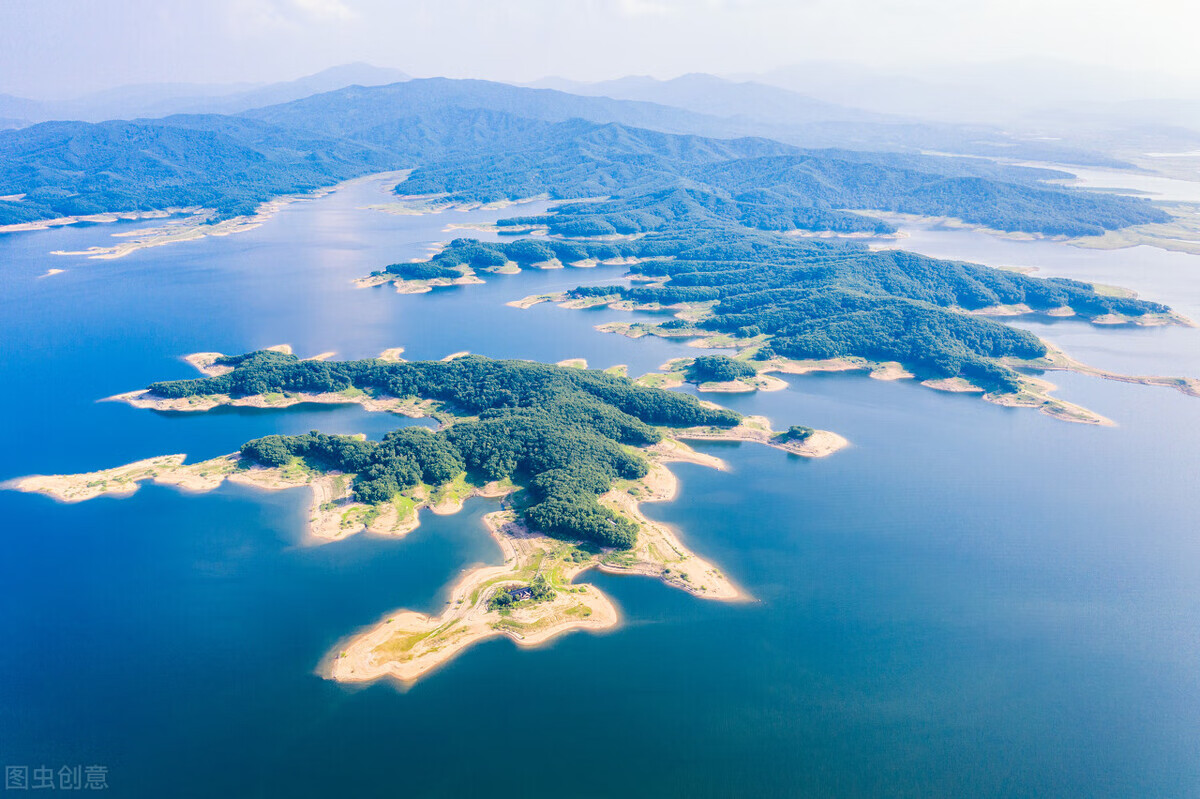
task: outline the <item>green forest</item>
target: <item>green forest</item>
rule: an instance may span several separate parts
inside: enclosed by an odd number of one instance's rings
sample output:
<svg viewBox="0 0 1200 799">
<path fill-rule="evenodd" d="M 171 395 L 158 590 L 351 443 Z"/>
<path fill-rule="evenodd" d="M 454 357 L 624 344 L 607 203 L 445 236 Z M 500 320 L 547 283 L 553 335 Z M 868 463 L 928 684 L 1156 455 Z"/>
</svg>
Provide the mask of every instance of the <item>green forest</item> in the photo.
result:
<svg viewBox="0 0 1200 799">
<path fill-rule="evenodd" d="M 896 250 L 874 251 L 858 243 L 784 237 L 737 226 L 706 227 L 704 218 L 632 239 L 567 241 L 543 237 L 496 243 L 457 238 L 427 264 L 454 276 L 465 268 L 488 269 L 512 260 L 523 266 L 556 257 L 565 262 L 632 256 L 642 260 L 628 268 L 637 281 L 631 287 L 608 285 L 576 288 L 567 294 L 574 297 L 612 296 L 644 304 L 705 303 L 704 315 L 694 327 L 700 331 L 728 334 L 744 339 L 767 336 L 756 357 L 827 358 L 856 356 L 879 361 L 896 361 L 923 378 L 963 377 L 990 391 L 1010 392 L 1018 389 L 1018 374 L 997 361 L 1004 357 L 1031 359 L 1045 355 L 1045 347 L 1035 335 L 991 319 L 962 312 L 998 305 L 1025 304 L 1039 312 L 1068 306 L 1085 320 L 1112 313 L 1134 317 L 1170 310 L 1161 304 L 1100 294 L 1084 282 L 1058 278 L 1044 279 L 968 263 L 942 260 Z M 659 325 L 665 329 L 693 326 L 674 319 Z"/>
<path fill-rule="evenodd" d="M 1064 173 L 995 164 L 982 159 L 805 149 L 762 138 L 724 139 L 647 130 L 654 122 L 613 101 L 483 82 L 433 79 L 372 88 L 353 87 L 237 115 L 190 115 L 103 123 L 49 122 L 0 133 L 0 197 L 0 225 L 73 215 L 200 206 L 215 210 L 217 219 L 247 213 L 273 197 L 329 186 L 345 179 L 387 170 L 415 169 L 397 189 L 405 194 L 442 194 L 449 200 L 488 201 L 545 195 L 558 200 L 607 198 L 602 204 L 570 204 L 539 220 L 564 236 L 646 232 L 693 220 L 779 231 L 886 232 L 891 226 L 852 209 L 870 209 L 953 216 L 1003 230 L 1082 235 L 1170 218 L 1144 199 L 1081 191 L 1042 182 Z"/>
<path fill-rule="evenodd" d="M 662 440 L 660 427 L 735 426 L 741 418 L 731 411 L 706 407 L 690 396 L 637 385 L 628 379 L 597 371 L 469 356 L 447 361 L 387 362 L 379 360 L 343 361 L 304 361 L 272 350 L 221 358 L 233 371 L 214 377 L 153 383 L 148 391 L 165 398 L 220 394 L 238 397 L 277 392 L 332 392 L 357 389 L 381 396 L 435 400 L 453 414 L 448 425 L 436 432 L 415 428 L 396 430 L 378 442 L 314 432 L 297 436 L 272 435 L 246 443 L 240 451 L 247 460 L 267 466 L 281 466 L 298 457 L 316 467 L 352 473 L 354 498 L 367 503 L 385 502 L 417 484 L 443 485 L 464 472 L 476 483 L 508 479 L 524 487 L 521 509 L 531 527 L 553 536 L 625 549 L 634 544 L 638 528 L 633 521 L 601 505 L 596 499 L 620 479 L 638 479 L 647 473 L 647 462 L 636 450 Z"/>
<path fill-rule="evenodd" d="M 698 384 L 708 382 L 724 382 L 756 376 L 758 372 L 753 366 L 742 361 L 735 360 L 724 355 L 697 356 L 685 370 L 685 377 L 690 382 Z"/>
</svg>

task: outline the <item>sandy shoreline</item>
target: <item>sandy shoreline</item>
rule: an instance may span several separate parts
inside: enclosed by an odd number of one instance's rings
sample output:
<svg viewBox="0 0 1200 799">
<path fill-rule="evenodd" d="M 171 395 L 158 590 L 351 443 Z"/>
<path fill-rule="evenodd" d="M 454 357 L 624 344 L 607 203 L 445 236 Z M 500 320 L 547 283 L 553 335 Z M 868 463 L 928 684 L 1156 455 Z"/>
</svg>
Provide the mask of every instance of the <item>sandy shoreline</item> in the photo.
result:
<svg viewBox="0 0 1200 799">
<path fill-rule="evenodd" d="M 438 404 L 432 400 L 404 399 L 384 396 L 376 398 L 362 392 L 347 391 L 330 393 L 308 393 L 300 392 L 272 395 L 258 395 L 234 398 L 226 394 L 203 395 L 177 398 L 164 398 L 153 395 L 147 388 L 105 398 L 101 400 L 123 402 L 140 409 L 173 412 L 205 412 L 221 406 L 281 409 L 301 404 L 320 404 L 333 405 L 356 404 L 371 412 L 391 412 L 412 418 L 437 417 Z"/>
<path fill-rule="evenodd" d="M 486 607 L 492 594 L 514 582 L 523 582 L 534 558 L 561 550 L 562 542 L 530 534 L 517 523 L 511 512 L 503 511 L 487 514 L 484 522 L 503 553 L 504 564 L 472 569 L 452 588 L 446 609 L 436 617 L 405 610 L 396 611 L 372 628 L 358 634 L 328 657 L 322 670 L 325 677 L 342 682 L 364 682 L 389 677 L 408 683 L 434 670 L 474 644 L 503 634 L 522 647 L 537 646 L 574 629 L 602 630 L 616 626 L 620 618 L 616 608 L 607 597 L 591 585 L 570 583 L 585 566 L 565 567 L 560 573 L 572 591 L 559 590 L 554 600 L 515 610 L 504 616 Z"/>
<path fill-rule="evenodd" d="M 1048 354 L 1043 358 L 1030 361 L 1012 361 L 1011 365 L 1020 367 L 1053 371 L 1066 371 L 1113 381 L 1174 389 L 1188 396 L 1200 397 L 1200 379 L 1195 378 L 1147 375 L 1126 375 L 1090 366 L 1072 358 L 1056 347 L 1047 342 Z"/>
<path fill-rule="evenodd" d="M 641 502 L 673 500 L 679 483 L 664 464 L 681 460 L 723 469 L 720 460 L 693 451 L 678 441 L 663 442 L 650 449 L 651 471 L 645 478 L 605 494 L 600 501 L 632 517 L 640 526 L 637 545 L 627 552 L 591 554 L 566 542 L 528 531 L 511 511 L 497 511 L 484 517 L 489 531 L 502 550 L 504 564 L 473 568 L 452 587 L 445 610 L 436 617 L 401 609 L 339 645 L 323 662 L 323 675 L 340 682 L 366 682 L 388 677 L 409 683 L 438 668 L 474 644 L 503 634 L 522 647 L 538 646 L 572 630 L 605 630 L 619 624 L 619 612 L 608 597 L 590 584 L 575 582 L 579 575 L 592 568 L 616 574 L 633 574 L 656 578 L 699 597 L 727 601 L 747 599 L 718 569 L 686 548 L 670 528 L 648 520 L 638 507 Z M 508 613 L 488 609 L 488 601 L 495 592 L 531 582 L 537 574 L 547 578 L 556 589 L 555 599 L 518 608 Z"/>
<path fill-rule="evenodd" d="M 755 364 L 759 376 L 720 383 L 701 384 L 698 389 L 703 392 L 739 393 L 780 390 L 786 387 L 785 381 L 770 377 L 771 373 L 803 375 L 818 372 L 866 371 L 873 379 L 888 381 L 917 378 L 899 362 L 877 362 L 858 357 L 844 357 L 824 359 L 792 359 L 777 357 Z M 1077 423 L 1111 426 L 1113 421 L 1080 405 L 1049 396 L 1057 388 L 1046 380 L 1021 374 L 1019 391 L 1008 394 L 991 393 L 961 377 L 922 380 L 921 385 L 938 391 L 979 394 L 983 400 L 1000 406 L 1030 408 L 1060 420 Z M 741 340 L 722 334 L 697 337 L 695 330 L 663 332 L 651 323 L 609 322 L 595 326 L 598 331 L 616 333 L 634 339 L 649 335 L 671 338 L 689 338 L 688 346 L 707 349 L 722 348 L 738 350 L 738 358 L 745 360 L 746 353 L 762 346 L 761 338 Z M 1187 378 L 1123 376 L 1097 369 L 1067 359 L 1063 361 L 1030 362 L 1010 361 L 1011 366 L 1036 369 L 1065 369 L 1105 379 L 1171 387 L 1200 397 L 1200 381 Z M 1091 320 L 1093 324 L 1136 324 L 1145 326 L 1174 325 L 1194 326 L 1193 322 L 1175 313 L 1147 315 L 1144 319 L 1113 314 Z M 643 385 L 667 388 L 678 387 L 685 382 L 684 374 L 672 362 L 659 367 L 665 372 L 643 375 L 636 380 Z M 1016 316 L 1037 313 L 1024 304 L 980 309 L 972 313 L 984 316 Z M 569 303 L 561 302 L 563 294 L 533 295 L 507 304 L 522 309 L 548 300 L 568 308 Z M 679 306 L 676 318 L 696 321 L 702 310 Z M 607 304 L 609 308 L 639 309 L 626 303 L 611 302 L 609 298 L 589 298 L 590 304 Z M 1052 316 L 1065 316 L 1070 309 L 1053 309 L 1045 313 Z M 1110 292 L 1122 290 L 1106 287 Z"/>
<path fill-rule="evenodd" d="M 173 412 L 206 411 L 221 406 L 268 408 L 284 408 L 299 404 L 358 404 L 368 411 L 395 413 L 415 418 L 439 416 L 440 410 L 434 402 L 371 396 L 356 390 L 318 394 L 297 393 L 233 398 L 223 394 L 170 399 L 152 396 L 146 389 L 108 397 L 104 401 L 122 401 L 139 408 Z M 923 387 L 946 392 L 977 394 L 986 401 L 1003 407 L 1030 408 L 1062 421 L 1113 427 L 1114 421 L 1080 405 L 1052 396 L 1057 387 L 1045 379 L 1022 373 L 1018 392 L 1007 394 L 991 393 L 961 377 L 922 380 Z M 776 357 L 757 365 L 758 377 L 722 383 L 708 383 L 697 386 L 700 392 L 729 393 L 783 390 L 788 384 L 771 373 L 800 375 L 818 372 L 866 371 L 874 380 L 916 379 L 897 362 L 875 362 L 860 358 L 843 358 L 799 360 Z M 1123 375 L 1084 365 L 1047 343 L 1049 353 L 1045 358 L 1029 361 L 1006 359 L 1005 364 L 1021 369 L 1069 371 L 1113 381 L 1174 388 L 1187 395 L 1200 397 L 1200 379 L 1159 376 L 1135 376 Z M 676 359 L 659 367 L 663 372 L 646 374 L 636 379 L 638 384 L 668 389 L 683 385 L 684 377 L 677 367 L 689 359 Z M 229 369 L 213 362 L 222 354 L 207 352 L 188 355 L 183 359 L 206 375 L 221 374 Z M 394 348 L 381 353 L 381 360 L 399 359 L 404 348 Z M 569 359 L 559 364 L 587 368 L 585 359 Z M 755 433 L 755 437 L 738 439 L 779 446 Z M 287 345 L 269 348 L 291 353 Z M 322 353 L 313 359 L 328 358 L 335 353 Z M 468 353 L 463 352 L 446 356 L 445 361 Z M 817 438 L 829 445 L 831 439 Z M 808 455 L 807 450 L 794 453 Z"/>
<path fill-rule="evenodd" d="M 140 250 L 188 241 L 195 241 L 211 236 L 225 236 L 256 229 L 286 206 L 297 201 L 317 199 L 335 191 L 337 186 L 308 193 L 284 196 L 261 203 L 253 214 L 235 217 L 217 222 L 209 222 L 210 214 L 202 211 L 194 213 L 188 218 L 176 223 L 111 235 L 128 240 L 109 246 L 93 246 L 84 250 L 72 251 L 61 250 L 51 251 L 52 255 L 82 255 L 92 259 L 108 260 L 120 258 Z"/>
<path fill-rule="evenodd" d="M 1175 325 L 1187 327 L 1196 327 L 1193 321 L 1175 312 L 1149 313 L 1139 316 L 1111 313 L 1093 317 L 1087 321 L 1091 324 L 1100 326 L 1129 325 L 1148 327 Z M 1059 318 L 1068 318 L 1077 316 L 1077 312 L 1068 305 L 1043 311 L 1034 309 L 1024 303 L 1019 304 L 990 306 L 966 312 L 972 315 L 1000 318 L 1009 318 L 1025 316 L 1047 316 Z M 1115 291 L 1126 291 L 1129 295 L 1135 293 L 1116 288 Z"/>
<path fill-rule="evenodd" d="M 375 180 L 402 180 L 410 170 L 362 176 L 311 191 L 284 195 L 262 202 L 253 213 L 211 223 L 212 209 L 194 206 L 139 212 L 106 212 L 97 214 L 60 217 L 10 225 L 0 226 L 0 233 L 44 230 L 81 223 L 105 224 L 121 221 L 152 220 L 187 215 L 181 219 L 157 227 L 147 228 L 111 235 L 128 240 L 109 246 L 95 246 L 79 251 L 52 251 L 53 255 L 83 255 L 93 259 L 111 259 L 120 258 L 143 249 L 199 239 L 209 236 L 224 236 L 256 229 L 286 206 L 294 202 L 317 199 L 350 185 Z"/>
<path fill-rule="evenodd" d="M 307 481 L 278 469 L 256 467 L 244 468 L 236 453 L 192 464 L 185 464 L 186 454 L 176 454 L 145 459 L 109 469 L 70 475 L 34 475 L 10 481 L 5 487 L 28 493 L 41 493 L 63 503 L 75 503 L 110 495 L 122 498 L 132 496 L 144 481 L 176 487 L 186 491 L 199 493 L 214 490 L 226 480 L 268 490 L 276 490 L 304 485 Z"/>
<path fill-rule="evenodd" d="M 728 429 L 707 427 L 686 429 L 674 432 L 675 438 L 686 440 L 702 440 L 748 442 L 766 445 L 792 454 L 810 458 L 819 458 L 826 457 L 848 446 L 850 442 L 839 434 L 823 430 L 815 430 L 805 441 L 783 441 L 778 438 L 779 434 L 772 430 L 766 417 L 760 416 L 745 417 L 740 425 Z"/>
<path fill-rule="evenodd" d="M 131 221 L 161 219 L 184 214 L 194 215 L 204 213 L 204 209 L 197 207 L 174 207 L 155 211 L 133 212 L 109 212 L 86 215 L 66 216 L 0 226 L 0 233 L 39 231 L 82 223 L 99 224 L 106 224 L 122 221 Z"/>
<path fill-rule="evenodd" d="M 392 283 L 398 293 L 407 294 L 427 293 L 435 288 L 486 283 L 482 275 L 511 275 L 521 273 L 522 267 L 511 260 L 500 266 L 476 269 L 467 265 L 459 266 L 461 274 L 456 278 L 443 277 L 427 279 L 408 279 L 390 274 L 374 274 L 357 278 L 353 282 L 356 287 L 368 288 Z M 506 303 L 510 306 L 525 309 L 541 302 L 549 301 L 554 302 L 565 308 L 584 308 L 611 303 L 613 298 L 591 298 L 576 300 L 568 300 L 563 292 L 535 295 Z M 638 263 L 638 258 L 613 258 L 601 261 L 589 259 L 565 264 L 556 259 L 528 264 L 526 268 L 542 270 L 554 270 L 567 268 L 595 268 L 601 266 L 617 266 Z M 410 263 L 426 263 L 449 243 L 441 242 L 427 259 L 413 259 Z"/>
<path fill-rule="evenodd" d="M 380 203 L 364 206 L 368 210 L 374 210 L 390 214 L 404 216 L 416 216 L 441 213 L 449 211 L 462 212 L 481 210 L 501 210 L 524 204 L 550 200 L 549 194 L 541 194 L 525 198 L 487 202 L 474 201 L 470 202 L 450 201 L 446 200 L 447 194 L 428 194 L 426 195 L 394 195 L 395 199 L 386 203 Z M 450 224 L 447 228 L 461 228 L 470 226 Z M 386 173 L 407 175 L 411 170 L 400 173 Z"/>
<path fill-rule="evenodd" d="M 488 528 L 505 554 L 504 565 L 479 567 L 466 574 L 452 591 L 448 609 L 436 618 L 401 610 L 368 632 L 357 635 L 330 660 L 328 677 L 345 681 L 365 681 L 387 676 L 410 681 L 439 666 L 473 643 L 503 634 L 524 646 L 538 645 L 573 629 L 605 629 L 618 623 L 617 611 L 608 598 L 592 585 L 574 583 L 575 576 L 589 569 L 651 577 L 699 597 L 728 601 L 747 598 L 718 568 L 689 550 L 671 528 L 649 520 L 639 509 L 640 502 L 672 500 L 678 492 L 678 482 L 665 463 L 688 462 L 724 469 L 721 460 L 695 451 L 670 438 L 646 450 L 651 468 L 645 477 L 609 491 L 599 500 L 635 520 L 640 526 L 637 544 L 629 551 L 579 550 L 575 544 L 525 530 L 510 510 L 487 515 Z M 244 465 L 236 453 L 190 465 L 182 454 L 147 459 L 106 470 L 76 475 L 29 476 L 4 487 L 41 494 L 66 502 L 81 502 L 101 496 L 130 497 L 144 480 L 197 492 L 211 491 L 227 481 L 269 491 L 309 486 L 312 492 L 308 537 L 316 543 L 343 539 L 364 530 L 383 535 L 403 536 L 418 526 L 421 507 L 443 515 L 458 512 L 470 496 L 502 497 L 516 489 L 511 485 L 417 487 L 389 503 L 373 507 L 352 501 L 350 476 L 337 473 L 319 474 L 298 466 L 268 468 Z M 551 576 L 558 595 L 552 601 L 533 604 L 506 613 L 486 608 L 493 591 L 530 582 L 536 573 Z"/>
</svg>

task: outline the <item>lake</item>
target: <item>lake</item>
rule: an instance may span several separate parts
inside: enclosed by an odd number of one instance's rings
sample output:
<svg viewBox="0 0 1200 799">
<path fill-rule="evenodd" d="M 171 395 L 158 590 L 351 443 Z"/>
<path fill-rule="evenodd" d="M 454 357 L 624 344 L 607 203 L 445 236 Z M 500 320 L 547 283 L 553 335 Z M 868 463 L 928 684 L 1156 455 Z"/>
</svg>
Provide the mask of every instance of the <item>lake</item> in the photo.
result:
<svg viewBox="0 0 1200 799">
<path fill-rule="evenodd" d="M 105 764 L 114 797 L 474 796 L 955 796 L 1200 796 L 1200 400 L 1165 390 L 1055 373 L 1061 395 L 1118 421 L 1114 429 L 1068 424 L 1034 413 L 855 374 L 789 377 L 790 391 L 718 398 L 738 411 L 841 432 L 854 446 L 817 462 L 751 444 L 697 444 L 730 463 L 729 473 L 680 464 L 678 501 L 644 507 L 755 597 L 751 604 L 712 604 L 643 578 L 584 574 L 616 600 L 625 623 L 601 635 L 574 633 L 531 651 L 504 639 L 485 641 L 406 690 L 385 682 L 349 688 L 320 678 L 317 664 L 342 639 L 399 607 L 435 612 L 464 568 L 501 559 L 480 521 L 496 502 L 472 499 L 458 516 L 422 515 L 422 526 L 402 540 L 363 535 L 320 547 L 303 541 L 308 491 L 265 493 L 231 485 L 201 496 L 149 485 L 132 497 L 63 505 L 40 496 L 0 491 L 4 554 L 0 561 L 0 760 L 9 765 Z M 592 326 L 632 315 L 606 309 L 578 312 L 543 304 L 522 312 L 503 303 L 531 294 L 620 279 L 621 268 L 531 271 L 421 296 L 352 287 L 352 279 L 453 237 L 446 224 L 489 222 L 513 210 L 398 217 L 364 208 L 384 198 L 382 184 L 368 181 L 286 209 L 253 232 L 145 250 L 114 261 L 48 254 L 102 244 L 139 222 L 0 236 L 0 371 L 1 477 L 87 471 L 169 452 L 209 458 L 269 432 L 362 432 L 376 439 L 405 421 L 347 406 L 163 415 L 96 400 L 158 380 L 193 376 L 179 356 L 204 349 L 235 353 L 287 342 L 303 357 L 331 349 L 350 359 L 402 345 L 408 358 L 439 358 L 456 351 L 551 361 L 584 356 L 594 368 L 623 363 L 636 375 L 694 351 L 677 342 L 599 334 Z M 1200 317 L 1199 257 L 1137 249 L 1109 253 L 915 227 L 903 245 L 923 252 L 1122 284 Z M 1197 329 L 1104 329 L 1066 321 L 1027 325 L 1090 364 L 1129 371 L 1200 376 Z"/>
</svg>

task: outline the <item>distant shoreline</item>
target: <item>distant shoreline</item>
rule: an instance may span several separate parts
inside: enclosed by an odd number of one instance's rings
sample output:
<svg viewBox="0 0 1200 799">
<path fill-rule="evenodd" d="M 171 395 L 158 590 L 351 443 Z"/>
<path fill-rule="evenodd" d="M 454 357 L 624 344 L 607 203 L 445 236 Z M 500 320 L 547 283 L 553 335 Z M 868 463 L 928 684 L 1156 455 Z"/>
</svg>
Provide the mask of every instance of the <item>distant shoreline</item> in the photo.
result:
<svg viewBox="0 0 1200 799">
<path fill-rule="evenodd" d="M 403 180 L 410 170 L 401 170 L 369 174 L 310 191 L 281 195 L 260 203 L 255 212 L 216 222 L 209 221 L 214 213 L 213 209 L 192 206 L 148 211 L 113 212 L 76 216 L 68 216 L 0 226 L 0 233 L 31 232 L 85 223 L 102 224 L 124 221 L 152 220 L 187 215 L 176 223 L 120 233 L 112 235 L 132 239 L 108 247 L 99 245 L 76 251 L 51 251 L 52 255 L 81 255 L 91 259 L 107 260 L 120 258 L 144 249 L 200 239 L 210 236 L 225 236 L 256 229 L 291 203 L 319 199 L 351 185 L 378 180 Z"/>
</svg>

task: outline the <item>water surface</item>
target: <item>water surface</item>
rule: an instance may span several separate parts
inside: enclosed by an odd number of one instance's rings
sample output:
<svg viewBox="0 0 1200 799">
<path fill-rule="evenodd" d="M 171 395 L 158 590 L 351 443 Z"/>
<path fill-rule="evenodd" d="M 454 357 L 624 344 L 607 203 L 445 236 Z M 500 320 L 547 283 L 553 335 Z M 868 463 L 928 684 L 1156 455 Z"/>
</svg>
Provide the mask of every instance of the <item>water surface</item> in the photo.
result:
<svg viewBox="0 0 1200 799">
<path fill-rule="evenodd" d="M 405 692 L 388 683 L 348 688 L 319 678 L 317 664 L 345 636 L 400 606 L 434 613 L 463 568 L 501 558 L 479 521 L 496 503 L 472 499 L 456 517 L 422 516 L 422 527 L 401 540 L 362 535 L 322 547 L 303 543 L 306 491 L 264 493 L 230 485 L 201 496 L 149 485 L 133 497 L 64 505 L 36 496 L 1 491 L 0 634 L 10 647 L 0 666 L 0 759 L 6 764 L 108 764 L 113 795 L 147 797 L 390 795 L 655 796 L 1200 796 L 1200 548 L 1199 401 L 1173 392 L 1059 374 L 1063 395 L 1119 421 L 1118 428 L 1090 427 L 860 375 L 789 377 L 790 391 L 720 399 L 741 412 L 840 431 L 854 446 L 819 462 L 752 445 L 701 445 L 730 463 L 730 473 L 679 465 L 680 500 L 646 507 L 745 587 L 753 604 L 706 603 L 647 579 L 589 576 L 620 605 L 626 623 L 605 635 L 571 634 L 533 652 L 499 639 L 477 646 Z M 592 325 L 631 316 L 610 310 L 570 312 L 545 304 L 523 312 L 503 304 L 524 295 L 619 278 L 620 269 L 533 271 L 418 297 L 352 287 L 351 279 L 452 237 L 446 223 L 494 220 L 499 211 L 406 218 L 361 209 L 382 196 L 370 182 L 286 210 L 254 232 L 138 252 L 114 262 L 46 254 L 91 246 L 132 224 L 0 236 L 0 377 L 0 476 L 91 470 L 170 451 L 208 458 L 268 432 L 385 432 L 401 422 L 352 407 L 160 415 L 95 400 L 160 379 L 192 376 L 180 355 L 205 349 L 235 353 L 287 341 L 303 356 L 329 350 L 357 358 L 402 345 L 410 358 L 437 358 L 458 350 L 550 361 L 584 356 L 596 367 L 627 363 L 634 375 L 694 350 L 669 341 L 600 335 Z M 1155 299 L 1199 307 L 1187 256 L 1118 261 L 1118 255 L 915 230 L 910 245 L 952 257 L 1041 266 L 1045 274 L 1104 274 Z M 1064 321 L 1045 334 L 1096 365 L 1196 373 L 1194 330 L 1104 330 Z"/>
</svg>

